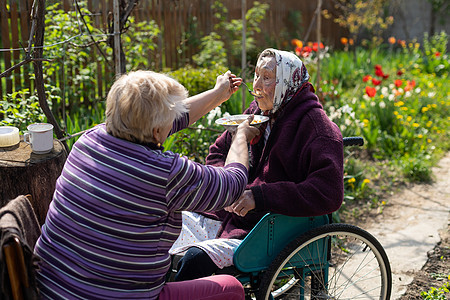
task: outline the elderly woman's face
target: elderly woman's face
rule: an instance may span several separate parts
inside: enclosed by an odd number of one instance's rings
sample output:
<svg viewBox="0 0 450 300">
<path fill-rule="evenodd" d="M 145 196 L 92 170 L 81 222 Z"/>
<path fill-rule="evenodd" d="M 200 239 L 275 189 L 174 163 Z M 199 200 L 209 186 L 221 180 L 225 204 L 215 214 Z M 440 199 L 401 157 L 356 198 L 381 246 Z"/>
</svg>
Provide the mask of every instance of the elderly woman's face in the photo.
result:
<svg viewBox="0 0 450 300">
<path fill-rule="evenodd" d="M 258 61 L 255 70 L 255 75 L 253 85 L 253 90 L 262 96 L 255 98 L 261 110 L 265 111 L 273 109 L 273 104 L 276 82 L 276 61 L 275 57 L 264 57 Z"/>
</svg>

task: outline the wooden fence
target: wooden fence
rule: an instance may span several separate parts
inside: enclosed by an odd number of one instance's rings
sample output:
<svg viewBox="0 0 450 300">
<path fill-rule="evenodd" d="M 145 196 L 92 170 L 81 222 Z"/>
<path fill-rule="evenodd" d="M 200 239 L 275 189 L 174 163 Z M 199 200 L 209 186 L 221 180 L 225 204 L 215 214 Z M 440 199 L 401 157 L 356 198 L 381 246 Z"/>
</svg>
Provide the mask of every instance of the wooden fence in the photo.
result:
<svg viewBox="0 0 450 300">
<path fill-rule="evenodd" d="M 158 46 L 156 50 L 151 52 L 149 59 L 157 71 L 163 68 L 178 68 L 192 61 L 192 56 L 198 52 L 197 45 L 189 45 L 186 40 L 185 34 L 189 29 L 190 21 L 196 19 L 196 30 L 204 35 L 211 32 L 217 20 L 213 15 L 211 7 L 215 0 L 141 0 L 132 13 L 137 21 L 154 20 L 162 31 L 156 42 Z M 284 0 L 262 0 L 258 2 L 270 4 L 264 20 L 261 25 L 261 31 L 256 37 L 256 44 L 261 50 L 269 46 L 292 50 L 289 38 L 296 38 L 303 39 L 309 28 L 309 40 L 314 41 L 316 36 L 315 13 L 317 1 Z M 19 49 L 27 47 L 29 37 L 30 13 L 33 0 L 0 0 L 0 24 L 1 28 L 0 51 L 0 72 L 4 71 L 24 59 L 24 51 Z M 0 79 L 0 93 L 2 97 L 9 93 L 22 88 L 28 88 L 33 89 L 33 83 L 28 74 L 33 71 L 30 64 L 16 69 L 11 75 Z M 106 33 L 108 29 L 108 16 L 112 11 L 112 0 L 87 0 L 87 7 L 92 13 L 94 26 Z M 94 98 L 103 98 L 114 69 L 105 62 L 99 62 L 96 74 L 97 78 Z M 340 37 L 345 34 L 343 30 L 331 21 L 322 19 L 321 32 L 324 43 L 331 45 L 337 45 Z M 223 0 L 222 2 L 228 9 L 228 19 L 241 19 L 241 0 Z M 53 0 L 54 3 L 60 1 L 65 11 L 75 11 L 72 0 Z M 61 77 L 55 82 L 60 82 L 73 75 L 76 70 L 67 70 L 72 73 L 55 75 Z M 323 7 L 332 11 L 331 1 L 323 0 Z M 252 0 L 247 0 L 247 10 L 254 5 Z M 100 55 L 93 46 L 92 56 Z"/>
</svg>

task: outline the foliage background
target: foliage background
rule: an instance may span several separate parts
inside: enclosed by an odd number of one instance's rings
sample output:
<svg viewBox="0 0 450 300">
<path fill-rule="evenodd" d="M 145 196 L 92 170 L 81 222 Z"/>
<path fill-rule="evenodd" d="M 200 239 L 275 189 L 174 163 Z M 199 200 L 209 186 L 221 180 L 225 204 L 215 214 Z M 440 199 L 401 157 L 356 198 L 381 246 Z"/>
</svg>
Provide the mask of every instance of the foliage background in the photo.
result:
<svg viewBox="0 0 450 300">
<path fill-rule="evenodd" d="M 448 82 L 449 60 L 447 48 L 448 36 L 444 31 L 431 36 L 424 32 L 423 42 L 401 40 L 393 37 L 383 41 L 382 32 L 392 21 L 388 14 L 366 14 L 371 8 L 365 1 L 355 1 L 355 7 L 347 6 L 340 15 L 330 15 L 330 11 L 324 10 L 323 15 L 348 28 L 348 34 L 341 37 L 339 46 L 317 44 L 309 40 L 301 41 L 299 35 L 305 33 L 298 28 L 291 28 L 278 36 L 266 37 L 265 47 L 276 47 L 296 53 L 306 64 L 320 99 L 330 118 L 339 125 L 344 136 L 361 135 L 365 140 L 365 147 L 361 149 L 346 149 L 345 173 L 346 201 L 340 213 L 360 214 L 368 207 L 382 209 L 385 203 L 382 195 L 407 181 L 431 182 L 431 167 L 449 148 L 448 126 L 449 86 Z M 47 7 L 45 38 L 47 46 L 43 55 L 50 59 L 44 63 L 47 98 L 52 110 L 66 133 L 71 134 L 90 128 L 104 121 L 104 96 L 114 79 L 111 62 L 112 50 L 106 40 L 93 46 L 92 37 L 106 37 L 86 2 L 79 1 L 79 11 L 64 9 L 58 2 Z M 255 38 L 263 34 L 260 29 L 269 9 L 267 4 L 255 1 L 247 13 L 247 44 L 249 65 L 243 70 L 240 65 L 240 52 L 242 21 L 238 18 L 226 18 L 228 11 L 221 1 L 214 1 L 211 8 L 216 21 L 210 34 L 200 36 L 196 31 L 197 22 L 189 23 L 184 34 L 187 42 L 198 46 L 198 52 L 192 56 L 192 63 L 178 68 L 165 68 L 161 70 L 182 83 L 194 95 L 213 87 L 217 76 L 228 69 L 245 78 L 250 78 L 259 50 Z M 165 143 L 165 149 L 186 155 L 195 161 L 203 162 L 210 145 L 223 130 L 213 120 L 225 115 L 242 113 L 242 94 L 245 90 L 241 89 L 228 101 L 198 121 L 194 126 L 172 136 Z M 152 53 L 160 46 L 158 39 L 162 31 L 155 21 L 139 21 L 133 16 L 126 21 L 128 29 L 121 35 L 127 63 L 126 70 L 153 69 L 156 62 L 143 53 Z M 15 90 L 3 97 L 0 103 L 1 123 L 17 126 L 23 131 L 28 123 L 46 121 L 33 90 L 17 86 Z M 293 11 L 289 18 L 292 24 L 305 18 L 299 11 Z M 377 11 L 385 12 L 386 1 L 374 1 Z M 185 48 L 180 47 L 181 58 L 187 53 Z M 317 73 L 319 58 L 321 66 L 320 79 Z M 33 78 L 33 74 L 29 72 L 21 76 Z M 70 147 L 77 138 L 68 139 Z M 360 32 L 370 33 L 367 40 Z M 252 99 L 246 95 L 246 107 Z M 356 18 L 360 21 L 354 24 L 350 21 Z M 106 76 L 98 77 L 99 71 Z"/>
<path fill-rule="evenodd" d="M 381 213 L 386 204 L 385 195 L 409 182 L 429 182 L 433 180 L 431 168 L 449 150 L 450 90 L 448 75 L 450 65 L 448 53 L 448 35 L 445 31 L 432 34 L 424 33 L 421 44 L 416 39 L 403 40 L 393 36 L 388 39 L 382 39 L 382 32 L 391 22 L 389 15 L 381 14 L 376 17 L 367 13 L 367 2 L 354 1 L 364 6 L 339 15 L 333 15 L 324 10 L 324 15 L 348 27 L 347 34 L 341 36 L 341 45 L 318 44 L 311 40 L 300 40 L 303 30 L 294 26 L 276 36 L 267 36 L 264 47 L 275 47 L 294 52 L 301 57 L 308 69 L 320 100 L 329 116 L 340 128 L 344 136 L 363 136 L 365 141 L 365 147 L 345 149 L 345 203 L 334 216 L 337 220 L 350 215 L 357 217 L 369 209 L 376 209 Z M 88 129 L 104 121 L 104 96 L 114 79 L 111 62 L 112 50 L 106 40 L 92 46 L 92 36 L 105 38 L 86 2 L 80 2 L 80 11 L 66 11 L 58 2 L 47 7 L 45 38 L 47 46 L 43 55 L 50 60 L 44 62 L 45 87 L 47 99 L 54 114 L 68 135 Z M 209 34 L 198 35 L 195 19 L 184 27 L 185 41 L 197 46 L 198 51 L 192 55 L 192 61 L 182 60 L 181 67 L 161 69 L 179 81 L 194 95 L 213 87 L 217 76 L 229 69 L 246 79 L 251 77 L 257 54 L 261 50 L 256 43 L 256 37 L 261 35 L 260 26 L 267 16 L 268 8 L 267 4 L 256 2 L 247 12 L 247 44 L 249 65 L 241 70 L 240 59 L 242 19 L 225 17 L 228 9 L 219 1 L 215 1 L 212 10 L 217 21 Z M 213 122 L 222 115 L 242 113 L 242 93 L 248 93 L 241 88 L 231 99 L 212 111 L 191 127 L 168 138 L 164 144 L 165 149 L 183 154 L 196 161 L 203 163 L 210 145 L 224 129 Z M 127 60 L 126 70 L 155 69 L 157 61 L 147 59 L 160 45 L 158 38 L 162 31 L 155 21 L 140 21 L 131 16 L 126 24 L 130 29 L 122 34 L 123 46 Z M 23 133 L 27 124 L 46 121 L 32 87 L 16 85 L 13 92 L 3 96 L 0 102 L 1 124 L 18 126 Z M 306 17 L 294 10 L 289 19 L 293 24 Z M 29 68 L 21 76 L 32 79 L 34 75 Z M 180 57 L 187 57 L 187 50 L 180 45 Z M 77 138 L 72 138 L 67 141 L 71 147 Z M 355 25 L 350 22 L 353 17 L 360 21 Z M 246 94 L 246 107 L 252 99 Z M 375 5 L 383 5 L 383 1 L 375 1 Z M 319 58 L 321 73 L 317 73 Z M 367 38 L 360 34 L 365 31 Z M 82 34 L 89 30 L 89 35 Z M 84 19 L 83 27 L 80 17 Z"/>
</svg>

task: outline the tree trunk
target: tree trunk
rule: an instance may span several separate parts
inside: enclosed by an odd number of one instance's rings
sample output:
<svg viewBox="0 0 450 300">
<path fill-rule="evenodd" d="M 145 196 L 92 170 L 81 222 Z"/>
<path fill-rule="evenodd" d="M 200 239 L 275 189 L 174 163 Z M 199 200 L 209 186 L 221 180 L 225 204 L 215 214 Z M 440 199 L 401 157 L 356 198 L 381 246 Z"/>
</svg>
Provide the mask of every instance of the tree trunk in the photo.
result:
<svg viewBox="0 0 450 300">
<path fill-rule="evenodd" d="M 45 25 L 45 0 L 36 0 L 34 3 L 36 11 L 34 16 L 36 23 L 36 31 L 34 41 L 34 58 L 38 59 L 34 63 L 34 70 L 35 76 L 36 90 L 38 97 L 40 106 L 44 113 L 47 118 L 47 122 L 52 124 L 54 127 L 54 131 L 57 138 L 60 139 L 64 137 L 64 134 L 60 128 L 58 123 L 50 109 L 47 102 L 44 82 L 42 61 L 40 60 L 43 56 L 43 49 Z M 63 145 L 68 153 L 69 149 L 66 142 L 64 140 Z"/>
<path fill-rule="evenodd" d="M 32 199 L 31 203 L 41 226 L 44 223 L 48 208 L 54 193 L 56 181 L 61 172 L 67 157 L 67 153 L 62 143 L 54 139 L 54 148 L 49 154 L 36 154 L 32 153 L 31 146 L 21 141 L 14 149 L 8 148 L 9 149 L 0 148 L 0 205 L 3 206 L 10 200 L 15 198 L 20 195 L 32 194 Z"/>
</svg>

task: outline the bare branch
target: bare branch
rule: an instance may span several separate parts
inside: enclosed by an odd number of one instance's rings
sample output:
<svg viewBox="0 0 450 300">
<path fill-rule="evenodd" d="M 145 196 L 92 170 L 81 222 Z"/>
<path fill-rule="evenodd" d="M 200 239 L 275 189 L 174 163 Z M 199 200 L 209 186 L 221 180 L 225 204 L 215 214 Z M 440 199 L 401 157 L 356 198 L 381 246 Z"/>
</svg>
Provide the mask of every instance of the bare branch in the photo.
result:
<svg viewBox="0 0 450 300">
<path fill-rule="evenodd" d="M 83 134 L 87 131 L 89 130 L 87 129 L 85 130 L 84 130 L 74 134 L 69 134 L 65 137 L 58 139 L 59 141 L 63 141 L 79 136 Z"/>
<path fill-rule="evenodd" d="M 105 42 L 107 42 L 107 39 L 103 39 L 105 40 L 100 40 L 91 42 L 86 44 L 80 45 L 77 44 L 72 42 L 69 42 L 69 46 L 70 45 L 77 48 L 87 48 L 91 46 L 96 43 L 99 44 Z"/>
<path fill-rule="evenodd" d="M 105 54 L 102 50 L 98 45 L 98 44 L 94 39 L 90 30 L 84 18 L 84 14 L 82 12 L 77 0 L 75 0 L 75 5 L 80 15 L 84 25 L 89 33 L 89 37 L 91 38 L 92 42 L 96 47 L 100 53 L 104 58 L 106 63 L 111 67 L 113 67 L 108 60 Z"/>
<path fill-rule="evenodd" d="M 137 0 L 131 0 L 128 4 L 122 17 L 120 21 L 121 27 L 123 27 L 128 18 L 135 6 L 137 6 L 137 5 L 139 1 Z"/>
<path fill-rule="evenodd" d="M 43 58 L 35 58 L 27 57 L 27 58 L 19 63 L 11 67 L 5 71 L 0 74 L 0 78 L 8 76 L 11 72 L 20 67 L 30 62 L 37 61 L 54 61 L 52 60 L 47 59 Z"/>
</svg>

